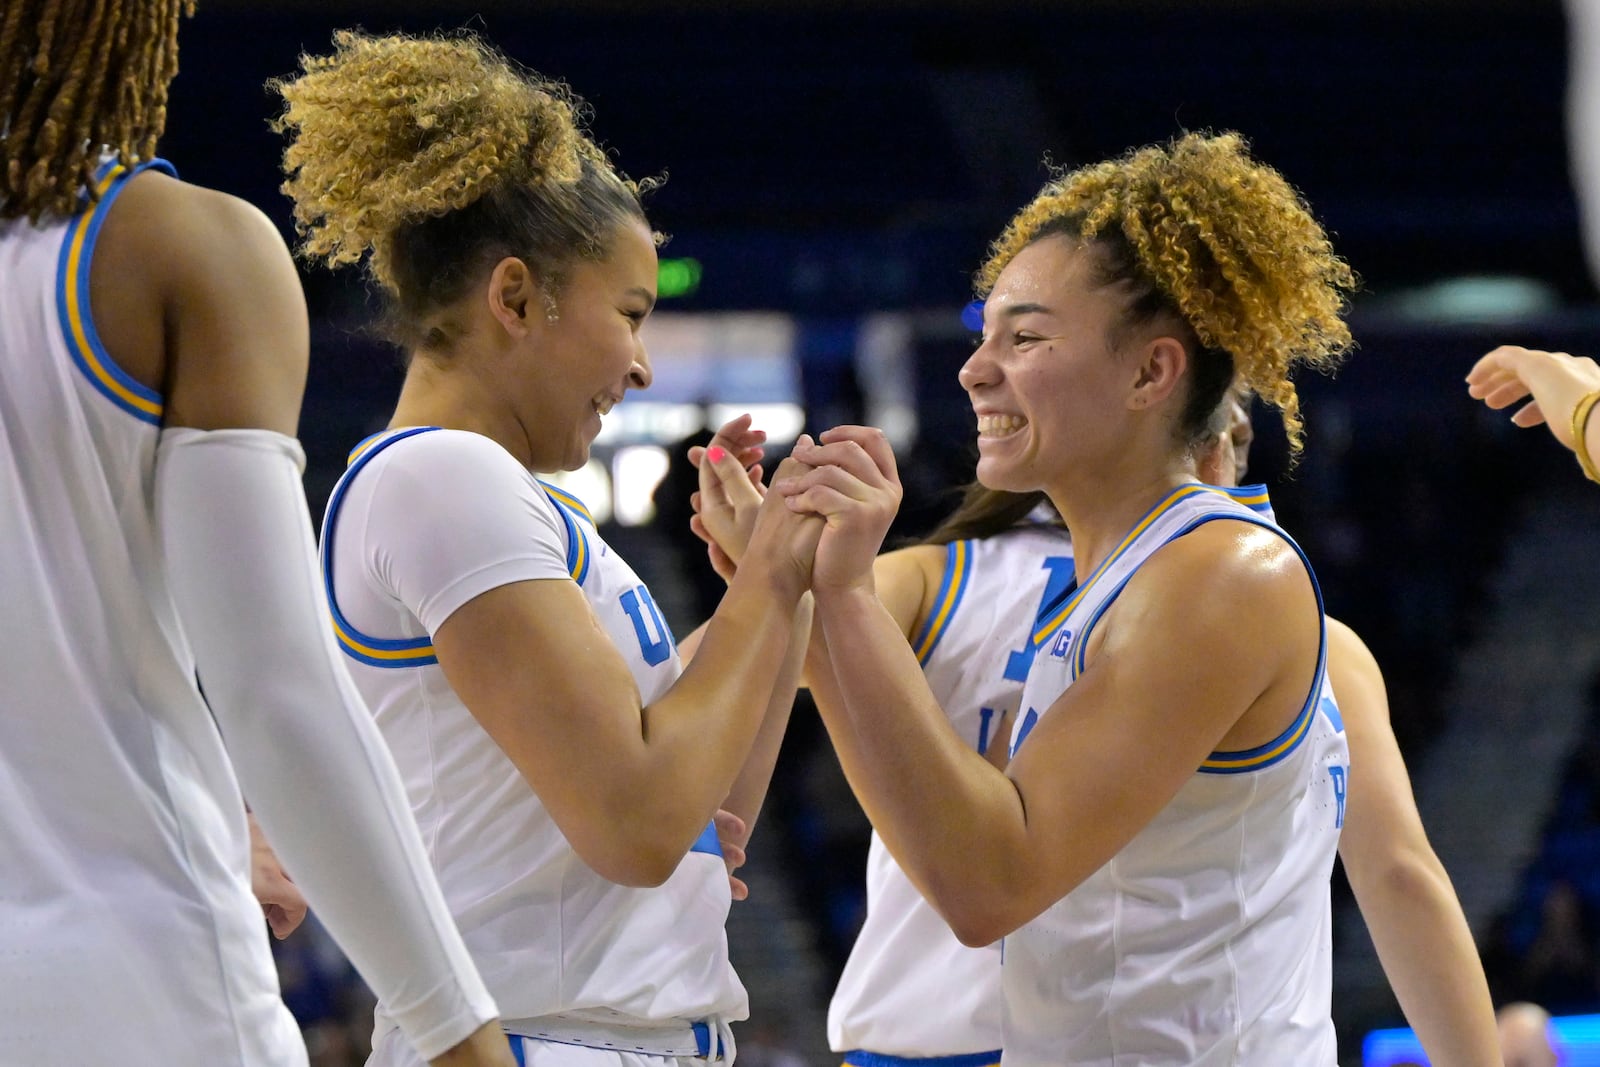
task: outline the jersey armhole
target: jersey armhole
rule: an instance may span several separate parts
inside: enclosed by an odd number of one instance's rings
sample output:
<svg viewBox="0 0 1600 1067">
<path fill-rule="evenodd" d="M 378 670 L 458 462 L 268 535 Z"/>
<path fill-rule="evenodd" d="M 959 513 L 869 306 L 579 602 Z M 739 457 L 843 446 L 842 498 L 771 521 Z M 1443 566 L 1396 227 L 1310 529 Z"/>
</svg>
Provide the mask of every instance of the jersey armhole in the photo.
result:
<svg viewBox="0 0 1600 1067">
<path fill-rule="evenodd" d="M 69 223 L 58 258 L 56 282 L 57 312 L 62 335 L 74 365 L 96 391 L 124 412 L 144 422 L 160 426 L 165 405 L 161 394 L 132 378 L 110 357 L 95 328 L 90 301 L 90 270 L 95 244 L 111 207 L 133 176 L 153 168 L 176 178 L 176 170 L 165 160 L 153 159 L 129 168 L 110 160 L 96 173 L 95 200 Z"/>
</svg>

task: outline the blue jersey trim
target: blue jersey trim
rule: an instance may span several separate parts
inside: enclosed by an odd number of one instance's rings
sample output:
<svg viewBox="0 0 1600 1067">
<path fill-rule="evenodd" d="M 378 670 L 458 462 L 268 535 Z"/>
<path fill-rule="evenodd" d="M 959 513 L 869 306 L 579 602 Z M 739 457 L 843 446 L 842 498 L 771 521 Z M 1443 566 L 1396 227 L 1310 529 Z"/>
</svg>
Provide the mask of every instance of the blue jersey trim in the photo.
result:
<svg viewBox="0 0 1600 1067">
<path fill-rule="evenodd" d="M 1267 743 L 1247 750 L 1233 751 L 1213 751 L 1199 769 L 1200 773 L 1217 774 L 1238 774 L 1263 769 L 1286 759 L 1306 737 L 1324 687 L 1327 649 L 1327 634 L 1324 599 L 1310 561 L 1298 543 L 1276 524 L 1266 519 L 1223 514 L 1214 514 L 1200 517 L 1172 535 L 1167 544 L 1206 523 L 1220 519 L 1230 519 L 1263 528 L 1282 538 L 1298 555 L 1312 585 L 1319 618 L 1319 653 L 1311 687 L 1299 713 L 1284 731 Z"/>
<path fill-rule="evenodd" d="M 1145 513 L 1124 536 L 1116 548 L 1086 577 L 1071 592 L 1048 616 L 1041 615 L 1041 621 L 1036 625 L 1032 640 L 1037 648 L 1050 638 L 1098 581 L 1133 545 L 1149 526 L 1174 505 L 1186 498 L 1202 492 L 1212 491 L 1209 487 L 1196 483 L 1186 483 L 1177 487 Z"/>
<path fill-rule="evenodd" d="M 1207 488 L 1231 498 L 1238 503 L 1261 515 L 1273 517 L 1267 486 L 1261 483 L 1234 487 L 1209 485 L 1201 482 Z"/>
<path fill-rule="evenodd" d="M 946 544 L 946 566 L 939 590 L 933 601 L 933 610 L 912 646 L 920 664 L 925 665 L 947 630 L 958 608 L 966 590 L 971 571 L 971 559 L 974 543 L 970 540 L 960 540 Z"/>
<path fill-rule="evenodd" d="M 714 820 L 700 834 L 689 849 L 690 853 L 703 853 L 715 856 L 721 859 L 723 855 Z"/>
<path fill-rule="evenodd" d="M 375 457 L 399 441 L 442 428 L 431 426 L 410 428 L 379 439 L 382 435 L 374 435 L 366 439 L 351 452 L 352 462 L 332 493 L 325 521 L 320 554 L 326 596 L 337 640 L 345 653 L 357 661 L 380 668 L 405 668 L 432 665 L 438 662 L 430 637 L 393 639 L 380 638 L 365 634 L 351 624 L 341 612 L 335 596 L 333 572 L 333 550 L 341 508 L 350 485 L 363 468 Z"/>
<path fill-rule="evenodd" d="M 111 160 L 97 170 L 94 193 L 98 198 L 70 223 L 59 254 L 56 283 L 58 321 L 72 362 L 98 392 L 121 410 L 144 422 L 160 426 L 165 411 L 162 395 L 128 375 L 109 355 L 94 325 L 91 303 L 90 269 L 96 242 L 111 205 L 135 175 L 153 169 L 176 177 L 176 170 L 165 160 L 155 159 L 137 164 L 131 171 Z"/>
<path fill-rule="evenodd" d="M 540 480 L 540 483 L 553 498 L 580 514 L 591 525 L 596 525 L 591 513 L 583 501 L 574 495 L 551 483 Z"/>
<path fill-rule="evenodd" d="M 906 1057 L 875 1053 L 863 1050 L 851 1050 L 844 1055 L 843 1064 L 847 1067 L 998 1067 L 1001 1060 L 1001 1050 L 976 1053 L 929 1057 Z"/>
<path fill-rule="evenodd" d="M 1104 615 L 1121 594 L 1129 582 L 1138 572 L 1137 567 L 1116 586 L 1095 611 L 1086 624 L 1078 633 L 1076 638 L 1077 642 L 1070 665 L 1071 677 L 1074 681 L 1086 667 L 1086 652 L 1088 647 L 1090 634 Z"/>
<path fill-rule="evenodd" d="M 581 586 L 588 575 L 592 554 L 586 535 L 571 513 L 576 512 L 592 524 L 593 520 L 579 500 L 540 479 L 538 484 L 543 488 L 564 525 L 568 536 L 566 565 L 571 576 Z"/>
</svg>

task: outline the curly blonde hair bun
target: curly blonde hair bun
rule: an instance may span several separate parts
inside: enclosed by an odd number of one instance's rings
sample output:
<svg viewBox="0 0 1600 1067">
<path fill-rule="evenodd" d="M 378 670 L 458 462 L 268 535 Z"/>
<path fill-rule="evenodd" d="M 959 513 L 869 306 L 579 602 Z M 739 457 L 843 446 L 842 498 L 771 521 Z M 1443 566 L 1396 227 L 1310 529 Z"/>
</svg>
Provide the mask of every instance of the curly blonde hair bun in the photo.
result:
<svg viewBox="0 0 1600 1067">
<path fill-rule="evenodd" d="M 578 105 L 563 84 L 523 73 L 473 34 L 446 37 L 372 36 L 343 30 L 336 33 L 331 56 L 302 56 L 300 76 L 270 83 L 286 104 L 274 128 L 291 136 L 283 162 L 304 253 L 333 266 L 357 262 L 370 251 L 372 275 L 387 288 L 394 288 L 389 243 L 403 225 L 461 210 L 498 183 L 570 183 L 578 178 L 583 157 L 602 158 L 579 126 Z"/>
<path fill-rule="evenodd" d="M 1289 375 L 1299 364 L 1330 371 L 1353 345 L 1343 314 L 1357 279 L 1348 264 L 1333 252 L 1329 239 L 1302 198 L 1276 170 L 1251 158 L 1244 138 L 1233 132 L 1216 135 L 1194 133 L 1058 176 L 1012 219 L 975 278 L 979 295 L 987 295 L 1004 267 L 1025 247 L 1052 234 L 1068 234 L 1108 252 L 1105 282 L 1130 282 L 1143 320 L 1158 307 L 1181 316 L 1204 348 L 1227 356 L 1242 383 L 1281 410 L 1292 453 L 1301 451 L 1303 436 L 1299 399 Z M 1210 415 L 1227 384 L 1221 375 L 1205 389 L 1215 397 L 1196 397 L 1185 423 Z"/>
</svg>

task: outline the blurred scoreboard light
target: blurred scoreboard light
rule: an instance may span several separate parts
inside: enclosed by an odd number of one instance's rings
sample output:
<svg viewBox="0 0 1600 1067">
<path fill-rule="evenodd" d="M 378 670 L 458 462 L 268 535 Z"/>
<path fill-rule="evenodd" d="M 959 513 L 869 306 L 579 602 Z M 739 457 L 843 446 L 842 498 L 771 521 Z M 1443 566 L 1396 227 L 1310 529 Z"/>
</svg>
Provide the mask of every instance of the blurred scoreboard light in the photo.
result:
<svg viewBox="0 0 1600 1067">
<path fill-rule="evenodd" d="M 619 448 L 612 458 L 611 466 L 615 519 L 622 526 L 636 526 L 648 524 L 655 517 L 654 491 L 668 472 L 670 460 L 666 450 L 656 445 L 634 445 Z"/>
</svg>

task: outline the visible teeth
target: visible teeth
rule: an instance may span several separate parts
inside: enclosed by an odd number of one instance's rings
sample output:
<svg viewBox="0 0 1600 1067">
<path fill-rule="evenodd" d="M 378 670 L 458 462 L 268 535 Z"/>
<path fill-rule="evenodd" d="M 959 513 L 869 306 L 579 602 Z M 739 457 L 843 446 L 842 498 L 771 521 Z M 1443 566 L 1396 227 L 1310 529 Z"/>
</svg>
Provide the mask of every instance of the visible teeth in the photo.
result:
<svg viewBox="0 0 1600 1067">
<path fill-rule="evenodd" d="M 987 415 L 979 416 L 977 420 L 977 427 L 980 434 L 987 436 L 1004 436 L 1018 431 L 1028 424 L 1026 418 L 1016 415 L 1006 414 L 1002 415 Z"/>
<path fill-rule="evenodd" d="M 595 399 L 593 405 L 598 413 L 603 416 L 609 413 L 615 402 L 609 397 Z"/>
</svg>

